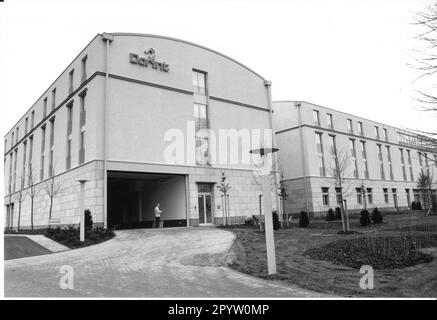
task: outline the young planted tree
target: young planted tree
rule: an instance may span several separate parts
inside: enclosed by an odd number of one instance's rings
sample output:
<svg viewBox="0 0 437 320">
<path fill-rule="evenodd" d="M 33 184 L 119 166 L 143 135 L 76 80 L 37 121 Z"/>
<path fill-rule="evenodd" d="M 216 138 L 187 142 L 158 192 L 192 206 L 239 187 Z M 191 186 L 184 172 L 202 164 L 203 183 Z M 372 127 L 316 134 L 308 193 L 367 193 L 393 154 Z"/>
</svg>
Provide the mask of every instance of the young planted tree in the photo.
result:
<svg viewBox="0 0 437 320">
<path fill-rule="evenodd" d="M 16 195 L 16 199 L 18 203 L 18 215 L 17 226 L 17 230 L 20 231 L 21 215 L 22 203 L 24 200 L 26 196 L 26 192 L 24 191 L 24 187 L 25 177 L 23 176 L 21 177 L 20 178 L 20 189 Z"/>
<path fill-rule="evenodd" d="M 282 212 L 282 214 L 286 213 L 286 209 L 285 205 L 288 195 L 286 187 L 282 180 L 283 180 L 283 174 L 281 171 L 279 181 L 277 185 L 277 196 L 279 197 L 281 205 L 282 205 L 282 210 L 278 210 L 278 212 Z M 287 214 L 286 221 L 286 225 L 288 228 L 289 224 L 288 219 L 288 215 Z"/>
<path fill-rule="evenodd" d="M 348 154 L 344 149 L 338 150 L 335 145 L 331 147 L 330 153 L 331 151 L 332 160 L 330 163 L 330 172 L 333 178 L 337 194 L 337 199 L 339 203 L 341 211 L 342 223 L 343 232 L 349 232 L 350 230 L 348 213 L 344 205 L 344 200 L 350 193 L 351 189 L 351 185 L 347 181 L 346 176 L 350 161 Z"/>
<path fill-rule="evenodd" d="M 434 182 L 432 174 L 429 173 L 431 172 L 425 171 L 424 170 L 419 173 L 417 183 L 417 187 L 421 192 L 424 198 L 423 197 L 424 203 L 424 208 L 430 208 L 430 207 L 432 203 L 432 192 L 435 186 L 435 182 Z"/>
<path fill-rule="evenodd" d="M 232 187 L 231 187 L 227 181 L 227 178 L 224 171 L 222 171 L 222 175 L 220 181 L 217 185 L 217 187 L 222 194 L 222 201 L 223 219 L 223 223 L 224 225 L 228 224 L 231 225 L 230 211 L 229 204 L 229 192 Z"/>
<path fill-rule="evenodd" d="M 29 186 L 26 190 L 26 192 L 30 199 L 31 203 L 31 230 L 33 230 L 34 226 L 33 222 L 34 214 L 34 201 L 35 197 L 39 194 L 40 190 L 40 188 L 36 185 L 35 184 L 35 180 L 34 171 L 32 165 L 33 164 L 29 164 L 29 168 L 28 173 L 27 172 Z"/>
<path fill-rule="evenodd" d="M 50 199 L 49 220 L 51 219 L 54 199 L 62 190 L 62 186 L 60 180 L 56 181 L 56 179 L 54 173 L 54 167 L 53 167 L 50 178 L 44 182 L 43 186 L 43 189 Z"/>
</svg>

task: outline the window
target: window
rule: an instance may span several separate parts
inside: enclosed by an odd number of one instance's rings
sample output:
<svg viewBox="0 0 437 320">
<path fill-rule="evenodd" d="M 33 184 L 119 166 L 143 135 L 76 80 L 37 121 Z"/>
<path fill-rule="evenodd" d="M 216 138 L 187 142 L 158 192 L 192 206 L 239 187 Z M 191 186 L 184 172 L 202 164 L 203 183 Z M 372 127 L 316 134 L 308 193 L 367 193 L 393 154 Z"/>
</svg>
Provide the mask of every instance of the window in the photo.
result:
<svg viewBox="0 0 437 320">
<path fill-rule="evenodd" d="M 409 167 L 410 179 L 411 181 L 415 181 L 414 180 L 413 170 L 411 166 Z"/>
<path fill-rule="evenodd" d="M 27 134 L 28 130 L 28 117 L 26 117 L 25 120 L 25 125 L 24 132 L 25 130 L 24 134 Z"/>
<path fill-rule="evenodd" d="M 86 123 L 86 109 L 85 102 L 86 104 L 85 98 L 86 100 L 86 94 L 87 90 L 85 88 L 84 92 L 83 90 L 79 96 L 80 98 L 80 128 L 82 128 Z"/>
<path fill-rule="evenodd" d="M 359 178 L 358 169 L 357 161 L 354 157 L 354 159 L 352 159 L 354 171 L 353 174 L 354 174 L 354 178 Z"/>
<path fill-rule="evenodd" d="M 40 179 L 43 180 L 44 178 L 44 169 L 45 151 L 45 139 L 46 131 L 46 127 L 45 124 L 42 128 L 41 126 L 41 152 L 40 171 Z"/>
<path fill-rule="evenodd" d="M 14 143 L 14 136 L 15 138 L 14 133 L 13 131 L 11 134 L 11 149 L 13 147 Z"/>
<path fill-rule="evenodd" d="M 18 143 L 19 139 L 19 127 L 17 127 L 16 130 L 16 143 Z"/>
<path fill-rule="evenodd" d="M 413 164 L 411 162 L 411 157 L 410 150 L 406 150 L 407 154 L 408 162 L 409 165 Z"/>
<path fill-rule="evenodd" d="M 329 188 L 327 187 L 323 187 L 321 188 L 322 190 L 322 202 L 323 206 L 329 206 Z"/>
<path fill-rule="evenodd" d="M 29 164 L 29 168 L 31 168 L 33 153 L 33 136 L 34 135 L 30 136 L 29 141 L 29 158 L 28 160 Z"/>
<path fill-rule="evenodd" d="M 27 145 L 27 141 L 24 141 L 23 146 L 23 154 L 22 171 L 22 176 L 20 178 L 20 188 L 23 189 L 24 187 L 24 179 L 26 175 L 26 157 Z"/>
<path fill-rule="evenodd" d="M 83 82 L 87 80 L 86 64 L 87 62 L 87 56 L 84 56 L 81 61 L 81 81 Z"/>
<path fill-rule="evenodd" d="M 364 136 L 363 125 L 363 123 L 359 121 L 358 123 L 359 129 L 359 134 L 360 136 Z"/>
<path fill-rule="evenodd" d="M 388 141 L 388 135 L 387 128 L 383 128 L 384 137 L 385 141 Z"/>
<path fill-rule="evenodd" d="M 366 188 L 368 198 L 368 202 L 369 204 L 373 204 L 372 188 Z"/>
<path fill-rule="evenodd" d="M 357 204 L 360 204 L 361 206 L 362 202 L 362 189 L 360 188 L 356 188 L 356 192 Z"/>
<path fill-rule="evenodd" d="M 67 148 L 66 157 L 66 168 L 67 170 L 71 168 L 71 154 L 72 134 L 73 114 L 73 101 L 71 101 L 67 106 L 67 143 L 66 150 Z"/>
<path fill-rule="evenodd" d="M 73 91 L 74 81 L 74 69 L 72 69 L 69 73 L 69 93 L 70 95 Z"/>
<path fill-rule="evenodd" d="M 15 192 L 16 188 L 16 183 L 17 167 L 18 150 L 18 148 L 16 148 L 14 152 L 14 165 L 13 182 L 13 192 Z"/>
<path fill-rule="evenodd" d="M 49 177 L 52 177 L 54 174 L 54 165 L 53 161 L 54 147 L 54 138 L 55 122 L 55 118 L 52 118 L 50 121 L 50 142 L 49 161 Z"/>
<path fill-rule="evenodd" d="M 35 113 L 34 109 L 31 113 L 31 129 L 35 128 L 34 127 Z"/>
<path fill-rule="evenodd" d="M 377 144 L 377 150 L 379 162 L 380 172 L 380 178 L 383 180 L 385 180 L 385 176 L 383 160 L 381 145 L 379 144 Z"/>
<path fill-rule="evenodd" d="M 362 153 L 362 157 L 363 159 L 367 159 L 366 147 L 365 142 L 366 141 L 360 141 L 361 145 Z"/>
<path fill-rule="evenodd" d="M 354 159 L 356 156 L 356 150 L 355 143 L 355 139 L 350 139 L 349 142 L 350 140 L 350 145 L 351 155 Z"/>
<path fill-rule="evenodd" d="M 56 89 L 55 87 L 52 91 L 52 110 L 55 109 L 56 105 Z"/>
<path fill-rule="evenodd" d="M 192 77 L 194 92 L 194 93 L 202 95 L 206 95 L 206 73 L 199 71 L 193 70 Z"/>
<path fill-rule="evenodd" d="M 196 130 L 196 164 L 201 165 L 209 165 L 209 140 L 207 135 L 205 131 L 208 127 L 207 106 L 202 104 L 195 103 L 194 106 L 195 130 Z"/>
<path fill-rule="evenodd" d="M 83 164 L 85 160 L 85 131 L 81 131 L 80 133 L 79 140 L 79 164 Z"/>
<path fill-rule="evenodd" d="M 9 191 L 8 189 L 9 194 L 12 193 L 12 185 L 13 169 L 13 152 L 10 153 L 10 158 L 9 175 L 9 182 L 8 187 Z"/>
<path fill-rule="evenodd" d="M 327 120 L 328 128 L 333 129 L 333 118 L 332 114 L 328 113 L 327 116 Z"/>
<path fill-rule="evenodd" d="M 377 144 L 377 149 L 378 157 L 379 161 L 383 161 L 381 146 L 380 144 Z"/>
<path fill-rule="evenodd" d="M 334 156 L 336 154 L 336 150 L 335 137 L 334 135 L 329 135 L 328 137 L 329 141 L 330 151 Z"/>
<path fill-rule="evenodd" d="M 388 146 L 386 146 L 387 155 L 388 165 L 389 163 L 389 168 L 390 180 L 394 180 L 394 178 L 391 159 L 390 147 Z"/>
<path fill-rule="evenodd" d="M 376 126 L 374 127 L 375 133 L 375 137 L 376 139 L 380 139 L 379 133 L 379 129 L 378 126 Z"/>
<path fill-rule="evenodd" d="M 71 144 L 72 140 L 71 138 L 67 138 L 67 145 L 66 150 L 67 148 L 66 163 L 66 168 L 68 171 L 71 167 Z"/>
<path fill-rule="evenodd" d="M 390 162 L 391 162 L 391 158 L 390 147 L 388 146 L 386 146 L 387 156 L 387 161 Z"/>
<path fill-rule="evenodd" d="M 317 133 L 317 132 L 315 133 L 316 139 L 316 144 L 318 153 L 324 154 L 323 153 L 322 136 L 322 133 Z"/>
<path fill-rule="evenodd" d="M 387 203 L 389 203 L 389 199 L 388 188 L 383 188 L 384 199 L 385 203 L 389 204 Z"/>
<path fill-rule="evenodd" d="M 324 157 L 323 155 L 319 155 L 319 172 L 320 176 L 326 176 L 326 172 L 324 162 Z"/>
<path fill-rule="evenodd" d="M 7 149 L 7 139 L 5 139 L 4 144 L 4 153 L 6 153 Z"/>
<path fill-rule="evenodd" d="M 349 133 L 353 133 L 353 128 L 352 119 L 347 119 L 347 125 L 348 131 Z"/>
<path fill-rule="evenodd" d="M 207 110 L 207 106 L 202 104 L 199 104 L 195 103 L 194 105 L 194 109 L 195 127 L 196 131 L 203 129 L 207 129 L 208 127 Z"/>
<path fill-rule="evenodd" d="M 46 96 L 43 101 L 43 118 L 46 117 L 47 113 L 47 110 L 48 100 Z"/>
<path fill-rule="evenodd" d="M 313 115 L 314 125 L 316 126 L 320 126 L 320 124 L 319 111 L 317 110 L 313 110 Z"/>
</svg>

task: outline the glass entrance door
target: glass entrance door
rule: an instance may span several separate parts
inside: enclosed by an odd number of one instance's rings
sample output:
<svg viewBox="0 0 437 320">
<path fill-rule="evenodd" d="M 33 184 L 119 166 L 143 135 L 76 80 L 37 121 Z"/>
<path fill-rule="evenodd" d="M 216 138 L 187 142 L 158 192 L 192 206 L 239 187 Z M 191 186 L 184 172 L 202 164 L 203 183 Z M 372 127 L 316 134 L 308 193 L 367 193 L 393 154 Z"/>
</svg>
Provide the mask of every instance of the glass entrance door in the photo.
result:
<svg viewBox="0 0 437 320">
<path fill-rule="evenodd" d="M 202 224 L 209 224 L 213 223 L 212 219 L 211 194 L 209 193 L 200 193 L 198 197 L 199 218 L 199 223 Z"/>
</svg>

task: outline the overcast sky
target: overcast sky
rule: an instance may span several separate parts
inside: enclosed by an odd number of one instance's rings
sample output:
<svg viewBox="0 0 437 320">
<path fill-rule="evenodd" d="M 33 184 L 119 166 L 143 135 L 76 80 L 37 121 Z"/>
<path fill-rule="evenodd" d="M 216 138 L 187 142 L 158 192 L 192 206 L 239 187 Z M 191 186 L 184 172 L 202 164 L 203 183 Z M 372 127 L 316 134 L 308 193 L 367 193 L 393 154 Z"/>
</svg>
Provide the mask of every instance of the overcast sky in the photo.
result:
<svg viewBox="0 0 437 320">
<path fill-rule="evenodd" d="M 425 6 L 429 0 L 360 0 L 330 1 L 316 0 L 264 1 L 242 0 L 190 1 L 133 1 L 88 0 L 70 1 L 7 1 L 0 4 L 0 84 L 1 128 L 4 135 L 57 77 L 79 52 L 99 32 L 129 32 L 158 34 L 183 39 L 209 47 L 236 59 L 272 81 L 273 100 L 304 100 L 403 128 L 415 128 L 425 130 L 436 130 L 437 118 L 418 111 L 413 90 L 426 88 L 426 82 L 412 83 L 417 76 L 408 64 L 411 60 L 411 48 L 417 45 L 413 38 L 417 31 L 412 24 L 412 14 Z"/>
</svg>

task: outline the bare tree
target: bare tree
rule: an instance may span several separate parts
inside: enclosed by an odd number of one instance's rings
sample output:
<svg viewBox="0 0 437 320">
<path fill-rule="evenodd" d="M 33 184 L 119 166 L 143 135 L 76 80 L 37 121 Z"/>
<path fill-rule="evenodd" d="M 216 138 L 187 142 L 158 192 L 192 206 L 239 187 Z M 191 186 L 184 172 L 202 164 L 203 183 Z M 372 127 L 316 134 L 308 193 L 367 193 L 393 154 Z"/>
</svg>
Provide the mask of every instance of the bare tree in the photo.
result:
<svg viewBox="0 0 437 320">
<path fill-rule="evenodd" d="M 25 176 L 21 176 L 20 179 L 20 189 L 17 193 L 16 195 L 16 199 L 18 203 L 19 207 L 18 208 L 18 215 L 17 226 L 17 230 L 20 231 L 21 215 L 22 203 L 24 200 L 26 196 L 26 193 L 24 189 Z"/>
<path fill-rule="evenodd" d="M 419 71 L 420 75 L 415 81 L 425 78 L 435 78 L 437 75 L 437 1 L 425 7 L 422 11 L 416 13 L 414 16 L 414 25 L 418 27 L 420 31 L 415 38 L 420 40 L 423 45 L 421 49 L 415 51 L 415 63 L 414 67 Z M 428 112 L 437 112 L 437 97 L 434 93 L 430 93 L 422 90 L 417 91 L 420 96 L 418 100 L 421 104 L 421 110 Z M 432 79 L 431 81 L 435 83 Z"/>
<path fill-rule="evenodd" d="M 432 193 L 435 186 L 435 181 L 434 183 L 433 175 L 429 172 L 421 171 L 418 176 L 417 185 L 417 187 L 421 192 L 424 198 L 423 197 L 424 202 L 424 206 L 425 208 L 429 208 L 431 206 L 432 202 Z"/>
<path fill-rule="evenodd" d="M 51 177 L 47 180 L 44 183 L 42 187 L 45 192 L 49 197 L 50 199 L 49 220 L 51 219 L 52 215 L 52 211 L 54 199 L 62 190 L 62 185 L 60 181 L 56 181 L 56 179 L 54 173 L 54 165 L 52 168 Z"/>
<path fill-rule="evenodd" d="M 230 209 L 229 202 L 229 192 L 232 188 L 227 181 L 227 178 L 224 171 L 222 171 L 221 181 L 217 184 L 217 187 L 222 194 L 222 200 L 223 220 L 223 224 L 226 225 L 228 220 L 228 224 L 231 225 Z"/>
<path fill-rule="evenodd" d="M 285 212 L 286 216 L 286 221 L 285 223 L 288 228 L 289 224 L 288 219 L 288 215 L 286 212 L 286 205 L 285 207 L 287 197 L 288 197 L 287 189 L 284 183 L 283 182 L 283 173 L 279 171 L 279 177 L 277 187 L 277 196 L 279 197 L 281 205 L 282 205 L 282 211 L 281 209 L 280 211 L 278 207 L 278 213 L 279 211 L 281 215 L 281 220 L 282 222 L 282 217 Z"/>
<path fill-rule="evenodd" d="M 34 211 L 34 198 L 39 194 L 40 190 L 40 189 L 35 183 L 34 171 L 32 165 L 33 164 L 29 164 L 28 176 L 28 180 L 29 186 L 26 190 L 27 194 L 30 198 L 31 202 L 31 229 L 32 231 L 34 227 L 33 223 Z"/>
<path fill-rule="evenodd" d="M 334 145 L 329 152 L 331 152 L 332 160 L 330 163 L 330 172 L 333 178 L 337 196 L 341 211 L 343 232 L 349 232 L 350 230 L 348 213 L 344 206 L 344 199 L 350 194 L 352 186 L 348 182 L 346 177 L 350 162 L 349 154 L 343 149 L 338 150 Z"/>
</svg>

